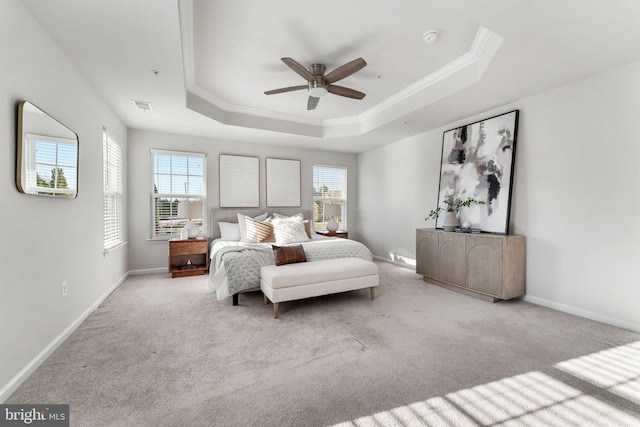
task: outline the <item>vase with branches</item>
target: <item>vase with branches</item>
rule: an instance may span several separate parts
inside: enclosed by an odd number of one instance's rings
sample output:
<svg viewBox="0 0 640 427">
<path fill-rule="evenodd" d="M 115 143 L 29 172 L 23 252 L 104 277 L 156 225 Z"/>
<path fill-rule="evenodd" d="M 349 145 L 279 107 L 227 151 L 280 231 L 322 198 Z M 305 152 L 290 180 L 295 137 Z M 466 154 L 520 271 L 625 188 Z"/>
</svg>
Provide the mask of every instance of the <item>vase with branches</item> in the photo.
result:
<svg viewBox="0 0 640 427">
<path fill-rule="evenodd" d="M 455 195 L 451 195 L 443 200 L 444 207 L 438 207 L 430 211 L 428 215 L 425 217 L 425 221 L 431 219 L 437 219 L 444 210 L 447 213 L 445 218 L 443 227 L 445 231 L 454 231 L 458 224 L 457 213 L 464 207 L 469 207 L 473 205 L 480 205 L 485 204 L 485 202 L 469 197 L 465 200 L 460 199 L 455 197 Z"/>
</svg>

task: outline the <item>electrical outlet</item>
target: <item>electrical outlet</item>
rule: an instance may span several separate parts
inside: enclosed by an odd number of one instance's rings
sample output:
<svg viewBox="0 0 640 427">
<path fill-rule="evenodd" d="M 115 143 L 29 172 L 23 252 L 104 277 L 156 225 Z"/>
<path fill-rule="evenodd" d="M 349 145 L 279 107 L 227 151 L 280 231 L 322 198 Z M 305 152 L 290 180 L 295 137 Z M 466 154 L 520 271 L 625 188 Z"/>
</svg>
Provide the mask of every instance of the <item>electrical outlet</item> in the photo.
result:
<svg viewBox="0 0 640 427">
<path fill-rule="evenodd" d="M 67 288 L 67 281 L 63 281 L 61 285 L 62 293 L 62 297 L 66 297 L 68 289 Z"/>
</svg>

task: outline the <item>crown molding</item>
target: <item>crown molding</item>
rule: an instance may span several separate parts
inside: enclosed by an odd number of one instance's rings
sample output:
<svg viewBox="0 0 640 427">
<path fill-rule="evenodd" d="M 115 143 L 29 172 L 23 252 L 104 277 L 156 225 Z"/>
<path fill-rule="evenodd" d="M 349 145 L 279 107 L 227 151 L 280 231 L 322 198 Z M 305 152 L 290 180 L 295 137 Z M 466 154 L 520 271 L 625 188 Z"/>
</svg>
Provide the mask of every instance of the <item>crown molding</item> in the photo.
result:
<svg viewBox="0 0 640 427">
<path fill-rule="evenodd" d="M 477 32 L 471 47 L 469 51 L 440 68 L 395 94 L 373 107 L 359 115 L 361 121 L 369 119 L 385 110 L 414 96 L 443 80 L 468 67 L 470 67 L 476 63 L 480 57 L 488 39 L 494 34 L 484 27 L 480 27 Z"/>
<path fill-rule="evenodd" d="M 179 0 L 178 3 L 187 107 L 224 124 L 317 137 L 355 136 L 364 134 L 476 83 L 480 80 L 502 42 L 502 37 L 480 25 L 469 51 L 381 102 L 358 115 L 321 120 L 242 106 L 227 103 L 197 85 L 195 81 L 194 59 L 193 0 Z"/>
<path fill-rule="evenodd" d="M 193 0 L 178 0 L 178 15 L 180 30 L 182 54 L 183 58 L 183 67 L 185 82 L 185 87 L 187 90 L 195 85 L 194 77 L 195 73 L 193 67 L 195 54 L 194 53 L 194 49 L 193 30 L 194 26 L 193 21 Z"/>
</svg>

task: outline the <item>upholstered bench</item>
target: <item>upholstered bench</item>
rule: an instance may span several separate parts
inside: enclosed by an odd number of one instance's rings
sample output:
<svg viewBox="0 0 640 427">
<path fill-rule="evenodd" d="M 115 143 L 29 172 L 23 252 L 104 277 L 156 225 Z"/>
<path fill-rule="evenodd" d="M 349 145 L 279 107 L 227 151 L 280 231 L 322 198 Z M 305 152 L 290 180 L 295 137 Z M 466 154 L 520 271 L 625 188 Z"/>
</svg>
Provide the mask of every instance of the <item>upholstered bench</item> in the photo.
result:
<svg viewBox="0 0 640 427">
<path fill-rule="evenodd" d="M 320 261 L 295 263 L 278 266 L 272 265 L 261 267 L 261 275 L 260 286 L 264 296 L 265 305 L 270 300 L 273 304 L 273 316 L 277 320 L 279 303 L 288 301 L 361 289 L 370 288 L 371 292 L 371 299 L 375 299 L 375 287 L 379 285 L 378 267 L 375 263 L 358 258 L 341 258 Z"/>
</svg>

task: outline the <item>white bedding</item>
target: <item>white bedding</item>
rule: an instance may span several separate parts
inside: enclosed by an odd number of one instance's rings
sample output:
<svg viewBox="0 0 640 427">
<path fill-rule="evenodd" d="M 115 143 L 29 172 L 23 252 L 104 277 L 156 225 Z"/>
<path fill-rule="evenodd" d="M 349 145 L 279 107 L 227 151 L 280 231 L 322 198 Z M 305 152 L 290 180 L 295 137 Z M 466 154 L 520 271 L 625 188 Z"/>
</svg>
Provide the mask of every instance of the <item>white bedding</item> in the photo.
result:
<svg viewBox="0 0 640 427">
<path fill-rule="evenodd" d="M 210 289 L 216 293 L 218 301 L 234 294 L 245 291 L 259 289 L 260 283 L 260 266 L 275 264 L 273 254 L 272 245 L 268 243 L 248 243 L 215 239 L 211 244 L 210 254 L 211 258 L 209 281 Z M 372 255 L 369 249 L 358 241 L 314 235 L 312 240 L 295 244 L 302 244 L 309 262 L 327 259 L 354 257 L 372 261 Z"/>
</svg>

